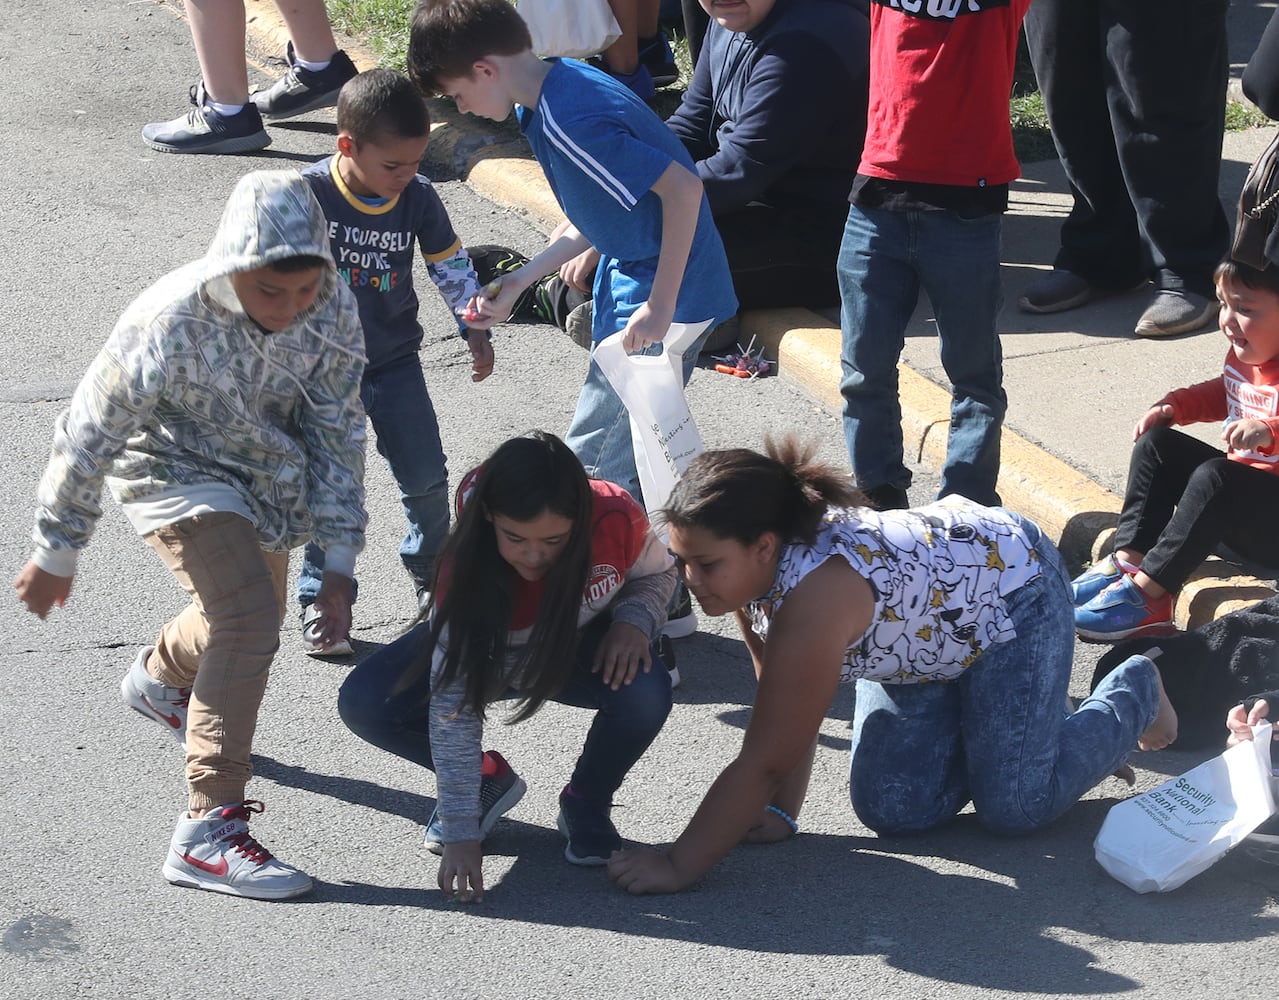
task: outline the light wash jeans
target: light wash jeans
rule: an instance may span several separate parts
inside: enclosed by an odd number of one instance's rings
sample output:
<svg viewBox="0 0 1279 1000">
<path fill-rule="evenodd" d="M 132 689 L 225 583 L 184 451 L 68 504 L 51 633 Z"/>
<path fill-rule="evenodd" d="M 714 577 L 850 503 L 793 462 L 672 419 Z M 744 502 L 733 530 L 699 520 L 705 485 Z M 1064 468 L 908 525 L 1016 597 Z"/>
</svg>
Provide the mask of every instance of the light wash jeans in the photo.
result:
<svg viewBox="0 0 1279 1000">
<path fill-rule="evenodd" d="M 377 451 L 384 457 L 397 484 L 408 527 L 398 549 L 402 563 L 418 589 L 430 589 L 435 558 L 446 540 L 450 521 L 450 510 L 446 462 L 435 411 L 428 393 L 418 355 L 410 355 L 364 376 L 361 387 L 361 399 L 376 434 Z M 313 603 L 320 589 L 325 562 L 324 552 L 313 543 L 306 545 L 297 588 L 297 600 L 303 608 Z"/>
<path fill-rule="evenodd" d="M 589 476 L 622 486 L 642 507 L 644 503 L 639 483 L 627 410 L 595 359 L 592 345 L 590 365 L 565 442 L 583 464 Z M 685 354 L 683 361 L 683 377 L 685 386 L 695 368 L 700 349 L 715 327 L 713 323 Z M 649 355 L 660 355 L 663 345 L 655 344 L 638 353 Z"/>
<path fill-rule="evenodd" d="M 1043 564 L 1043 575 L 1009 595 L 1006 603 L 1017 633 L 1014 639 L 991 647 L 955 681 L 891 685 L 862 680 L 857 682 L 850 771 L 850 792 L 854 809 L 864 824 L 882 835 L 920 832 L 946 822 L 971 800 L 979 822 L 992 831 L 1007 834 L 1027 833 L 1051 822 L 1123 762 L 1157 714 L 1159 700 L 1157 670 L 1149 659 L 1137 655 L 1114 669 L 1072 715 L 1065 712 L 1075 638 L 1067 575 L 1054 546 L 1041 537 L 1036 546 Z"/>
<path fill-rule="evenodd" d="M 845 437 L 856 481 L 864 490 L 889 485 L 906 491 L 912 478 L 904 462 L 897 366 L 904 344 L 904 333 L 922 288 L 927 294 L 936 317 L 941 361 L 952 386 L 951 422 L 939 496 L 955 493 L 987 506 L 1000 504 L 995 488 L 1000 458 L 1000 432 L 1008 401 L 1002 386 L 1002 355 L 995 322 L 1002 300 L 999 269 L 1001 219 L 997 213 L 967 220 L 950 211 L 888 211 L 854 206 L 850 208 L 837 264 L 841 296 L 842 359 Z"/>
</svg>

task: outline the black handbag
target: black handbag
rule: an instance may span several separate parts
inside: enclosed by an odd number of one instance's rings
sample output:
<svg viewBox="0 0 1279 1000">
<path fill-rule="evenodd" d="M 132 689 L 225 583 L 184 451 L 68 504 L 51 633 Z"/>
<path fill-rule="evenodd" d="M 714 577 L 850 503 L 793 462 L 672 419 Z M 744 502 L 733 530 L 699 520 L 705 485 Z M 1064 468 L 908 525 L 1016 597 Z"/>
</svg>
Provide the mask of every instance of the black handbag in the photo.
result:
<svg viewBox="0 0 1279 1000">
<path fill-rule="evenodd" d="M 1279 260 L 1279 130 L 1267 147 L 1251 166 L 1239 198 L 1236 227 L 1231 252 L 1232 259 L 1261 271 Z"/>
</svg>

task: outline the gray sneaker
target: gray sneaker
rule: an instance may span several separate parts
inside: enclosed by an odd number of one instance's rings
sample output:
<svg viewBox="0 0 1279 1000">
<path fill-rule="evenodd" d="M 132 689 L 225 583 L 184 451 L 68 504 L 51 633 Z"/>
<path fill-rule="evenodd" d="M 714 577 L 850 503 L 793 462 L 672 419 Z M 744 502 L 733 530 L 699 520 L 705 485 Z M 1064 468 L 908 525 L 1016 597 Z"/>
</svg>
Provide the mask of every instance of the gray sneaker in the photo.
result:
<svg viewBox="0 0 1279 1000">
<path fill-rule="evenodd" d="M 353 656 L 353 648 L 348 638 L 340 639 L 326 648 L 320 641 L 318 629 L 323 617 L 319 608 L 312 604 L 304 608 L 302 614 L 302 643 L 305 654 L 318 658 Z"/>
<path fill-rule="evenodd" d="M 593 343 L 593 300 L 587 299 L 568 314 L 566 321 L 565 331 L 573 342 L 584 349 L 590 350 Z"/>
<path fill-rule="evenodd" d="M 287 71 L 266 90 L 251 94 L 252 102 L 265 120 L 272 121 L 290 118 L 323 108 L 335 106 L 342 86 L 359 72 L 344 51 L 338 50 L 324 70 L 313 71 L 297 64 L 292 41 L 286 47 Z"/>
<path fill-rule="evenodd" d="M 252 104 L 245 105 L 234 115 L 223 115 L 207 106 L 204 88 L 201 82 L 190 89 L 191 110 L 184 115 L 166 122 L 149 123 L 142 129 L 142 138 L 147 146 L 160 152 L 183 153 L 229 154 L 257 151 L 270 145 L 271 139 L 264 129 L 261 116 Z"/>
<path fill-rule="evenodd" d="M 484 755 L 494 759 L 497 765 L 497 774 L 481 778 L 480 795 L 480 833 L 481 841 L 491 831 L 501 817 L 519 802 L 527 790 L 527 785 L 498 751 L 488 750 Z M 424 845 L 432 854 L 443 855 L 444 848 L 442 820 L 438 814 L 438 805 L 429 818 L 424 835 Z"/>
<path fill-rule="evenodd" d="M 1219 307 L 1217 302 L 1192 292 L 1169 290 L 1159 290 L 1141 316 L 1135 328 L 1136 335 L 1155 338 L 1179 335 L 1210 328 L 1217 318 Z"/>
<path fill-rule="evenodd" d="M 121 682 L 121 699 L 125 705 L 147 718 L 158 723 L 171 733 L 184 749 L 191 687 L 178 688 L 166 686 L 163 682 L 150 676 L 146 668 L 146 663 L 155 646 L 148 645 L 141 648 Z"/>
</svg>

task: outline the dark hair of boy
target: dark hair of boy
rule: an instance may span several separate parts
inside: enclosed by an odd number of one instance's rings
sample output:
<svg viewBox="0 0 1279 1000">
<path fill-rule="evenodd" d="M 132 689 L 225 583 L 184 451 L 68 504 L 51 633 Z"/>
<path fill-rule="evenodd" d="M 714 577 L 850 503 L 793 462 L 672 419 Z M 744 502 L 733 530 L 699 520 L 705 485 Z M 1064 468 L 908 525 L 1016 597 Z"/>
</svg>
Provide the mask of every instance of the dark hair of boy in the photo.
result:
<svg viewBox="0 0 1279 1000">
<path fill-rule="evenodd" d="M 1213 275 L 1214 284 L 1228 283 L 1245 287 L 1253 290 L 1269 292 L 1279 297 L 1279 265 L 1271 263 L 1263 270 L 1258 270 L 1250 265 L 1239 262 L 1227 257 L 1218 264 Z"/>
<path fill-rule="evenodd" d="M 547 572 L 536 622 L 514 674 L 520 681 L 522 699 L 511 721 L 522 721 L 558 693 L 574 669 L 578 624 L 583 592 L 590 573 L 593 494 L 581 462 L 557 436 L 536 430 L 528 436 L 507 440 L 485 461 L 436 565 L 435 593 L 441 593 L 442 574 L 447 580 L 426 645 L 400 684 L 406 688 L 430 668 L 433 652 L 446 623 L 449 633 L 443 668 L 432 687 L 447 687 L 460 676 L 464 679 L 465 702 L 482 721 L 488 703 L 504 695 L 510 675 L 502 668 L 512 610 L 515 571 L 498 552 L 493 514 L 519 522 L 529 521 L 548 511 L 573 522 L 567 543 Z"/>
<path fill-rule="evenodd" d="M 441 94 L 443 81 L 470 78 L 473 63 L 491 56 L 512 56 L 531 49 L 532 41 L 527 25 L 509 0 L 421 0 L 412 14 L 407 58 L 408 76 L 423 95 Z"/>
<path fill-rule="evenodd" d="M 865 501 L 843 472 L 815 459 L 816 446 L 788 434 L 779 440 L 766 439 L 766 455 L 749 449 L 731 449 L 706 452 L 696 458 L 676 484 L 658 519 L 680 530 L 701 529 L 745 545 L 753 544 L 766 530 L 775 533 L 783 543 L 797 540 L 811 545 L 827 508 L 855 506 Z"/>
<path fill-rule="evenodd" d="M 413 85 L 404 75 L 392 70 L 379 68 L 360 73 L 347 82 L 340 91 L 336 111 L 337 129 L 350 135 L 356 144 L 375 143 L 384 138 L 411 139 L 428 135 L 430 128 L 430 114 L 422 98 Z"/>
<path fill-rule="evenodd" d="M 331 261 L 315 255 L 296 255 L 273 261 L 269 264 L 270 269 L 280 274 L 292 274 L 315 268 L 324 268 L 331 265 Z"/>
</svg>

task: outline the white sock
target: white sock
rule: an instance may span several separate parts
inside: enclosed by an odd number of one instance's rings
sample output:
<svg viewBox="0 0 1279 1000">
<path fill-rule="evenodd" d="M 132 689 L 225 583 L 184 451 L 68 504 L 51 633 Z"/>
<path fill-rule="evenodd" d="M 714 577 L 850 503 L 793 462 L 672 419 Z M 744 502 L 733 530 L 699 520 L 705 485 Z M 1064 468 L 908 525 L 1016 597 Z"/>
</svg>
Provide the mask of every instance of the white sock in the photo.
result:
<svg viewBox="0 0 1279 1000">
<path fill-rule="evenodd" d="M 307 61 L 296 57 L 295 54 L 294 64 L 313 72 L 320 72 L 328 68 L 331 63 L 331 58 L 320 62 Z"/>
<path fill-rule="evenodd" d="M 221 102 L 216 102 L 206 98 L 205 106 L 225 117 L 233 116 L 241 112 L 245 106 L 237 104 L 229 104 Z"/>
</svg>

